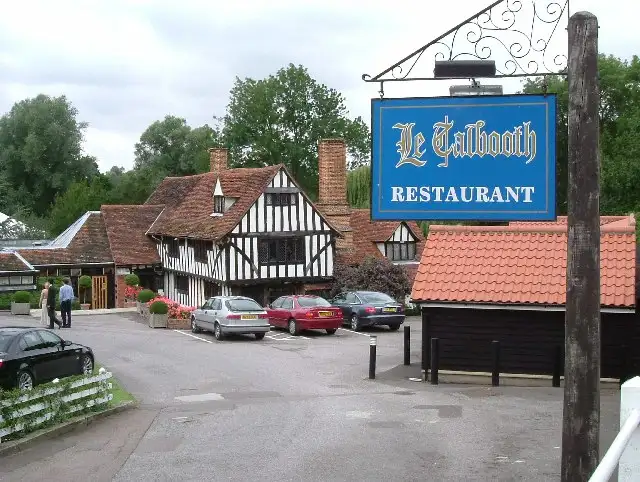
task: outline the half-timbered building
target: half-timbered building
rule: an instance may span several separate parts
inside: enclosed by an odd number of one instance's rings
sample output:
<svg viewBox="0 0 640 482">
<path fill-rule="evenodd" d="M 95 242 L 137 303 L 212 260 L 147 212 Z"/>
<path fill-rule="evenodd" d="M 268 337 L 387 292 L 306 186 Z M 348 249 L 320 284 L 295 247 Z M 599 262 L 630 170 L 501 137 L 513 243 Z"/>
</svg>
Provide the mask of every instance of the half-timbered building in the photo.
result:
<svg viewBox="0 0 640 482">
<path fill-rule="evenodd" d="M 156 243 L 165 274 L 164 293 L 171 298 L 186 305 L 198 305 L 207 297 L 219 294 L 237 294 L 249 296 L 264 304 L 286 293 L 299 293 L 313 288 L 313 284 L 331 281 L 337 239 L 342 235 L 304 193 L 283 165 L 254 168 L 227 169 L 227 149 L 215 148 L 210 150 L 211 171 L 200 175 L 166 178 L 149 198 L 147 204 L 165 206 L 146 232 Z"/>
</svg>

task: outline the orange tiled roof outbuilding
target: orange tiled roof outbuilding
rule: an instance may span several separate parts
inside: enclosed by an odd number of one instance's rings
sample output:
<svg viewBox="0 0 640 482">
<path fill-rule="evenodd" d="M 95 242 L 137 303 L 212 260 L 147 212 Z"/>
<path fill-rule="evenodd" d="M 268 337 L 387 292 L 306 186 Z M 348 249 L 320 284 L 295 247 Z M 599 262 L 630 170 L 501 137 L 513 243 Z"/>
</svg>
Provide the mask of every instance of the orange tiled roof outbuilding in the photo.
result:
<svg viewBox="0 0 640 482">
<path fill-rule="evenodd" d="M 566 300 L 567 217 L 559 217 L 556 223 L 512 223 L 508 226 L 431 226 L 412 290 L 412 299 L 417 302 L 549 305 L 564 305 Z M 602 216 L 601 221 L 601 305 L 609 307 L 635 307 L 636 240 L 634 216 Z"/>
</svg>

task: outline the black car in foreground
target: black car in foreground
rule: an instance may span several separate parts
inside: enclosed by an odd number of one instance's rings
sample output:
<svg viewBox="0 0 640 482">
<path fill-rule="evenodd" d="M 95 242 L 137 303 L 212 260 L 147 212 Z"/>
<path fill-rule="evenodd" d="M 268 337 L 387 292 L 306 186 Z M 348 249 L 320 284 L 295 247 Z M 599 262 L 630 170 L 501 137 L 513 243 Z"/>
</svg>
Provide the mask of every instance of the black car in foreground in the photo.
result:
<svg viewBox="0 0 640 482">
<path fill-rule="evenodd" d="M 390 330 L 398 330 L 405 320 L 405 315 L 403 305 L 399 303 L 387 294 L 378 292 L 368 291 L 349 291 L 340 293 L 330 301 L 332 305 L 338 307 L 342 310 L 345 322 L 349 323 L 352 330 L 356 331 L 363 327 L 370 326 L 387 325 Z"/>
<path fill-rule="evenodd" d="M 2 327 L 0 331 L 0 387 L 5 390 L 18 389 L 29 390 L 34 386 L 54 379 L 83 374 L 89 375 L 93 372 L 94 362 L 94 356 L 91 348 L 64 340 L 54 333 L 44 328 Z"/>
</svg>

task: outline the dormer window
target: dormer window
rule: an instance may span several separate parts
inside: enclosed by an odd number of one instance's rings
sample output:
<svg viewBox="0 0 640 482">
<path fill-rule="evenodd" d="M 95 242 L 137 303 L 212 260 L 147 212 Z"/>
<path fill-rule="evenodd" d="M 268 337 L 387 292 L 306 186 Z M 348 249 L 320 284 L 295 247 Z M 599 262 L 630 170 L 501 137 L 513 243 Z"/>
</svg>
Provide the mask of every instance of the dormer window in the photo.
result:
<svg viewBox="0 0 640 482">
<path fill-rule="evenodd" d="M 386 256 L 392 261 L 411 261 L 415 260 L 416 256 L 416 241 L 408 241 L 406 242 L 386 242 L 385 245 Z"/>
<path fill-rule="evenodd" d="M 214 198 L 214 213 L 219 214 L 223 214 L 224 212 L 225 204 L 225 200 L 224 196 L 220 195 L 215 195 Z"/>
</svg>

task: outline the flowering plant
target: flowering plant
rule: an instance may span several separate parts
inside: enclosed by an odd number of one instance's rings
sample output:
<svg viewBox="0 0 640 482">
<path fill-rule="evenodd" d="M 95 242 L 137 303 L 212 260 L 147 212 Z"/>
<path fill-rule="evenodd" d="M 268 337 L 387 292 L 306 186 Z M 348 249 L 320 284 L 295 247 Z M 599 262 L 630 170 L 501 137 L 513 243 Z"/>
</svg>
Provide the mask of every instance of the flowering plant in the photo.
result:
<svg viewBox="0 0 640 482">
<path fill-rule="evenodd" d="M 138 293 L 144 288 L 137 286 L 126 286 L 124 293 L 125 299 L 130 300 L 137 300 Z"/>
<path fill-rule="evenodd" d="M 157 295 L 156 297 L 149 301 L 148 305 L 156 301 L 161 301 L 167 304 L 168 308 L 168 317 L 171 319 L 189 319 L 190 315 L 195 309 L 195 307 L 191 307 L 180 304 L 166 297 Z"/>
</svg>

